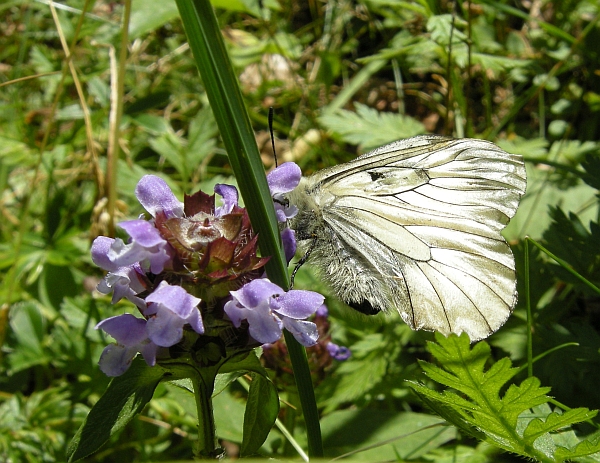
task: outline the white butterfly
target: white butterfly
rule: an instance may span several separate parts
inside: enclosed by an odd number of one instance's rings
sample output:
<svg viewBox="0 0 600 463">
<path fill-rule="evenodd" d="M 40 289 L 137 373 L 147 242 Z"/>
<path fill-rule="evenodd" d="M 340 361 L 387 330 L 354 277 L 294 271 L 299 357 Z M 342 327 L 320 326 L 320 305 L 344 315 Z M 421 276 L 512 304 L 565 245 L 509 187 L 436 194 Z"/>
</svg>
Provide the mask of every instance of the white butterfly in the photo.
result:
<svg viewBox="0 0 600 463">
<path fill-rule="evenodd" d="M 300 210 L 291 223 L 300 245 L 309 255 L 308 261 L 318 266 L 324 278 L 343 301 L 360 312 L 371 314 L 396 309 L 411 328 L 439 331 L 444 334 L 466 332 L 472 341 L 485 338 L 502 326 L 514 308 L 517 299 L 514 257 L 501 232 L 515 212 L 526 187 L 526 173 L 522 157 L 506 153 L 491 142 L 473 139 L 453 139 L 432 135 L 423 135 L 386 145 L 359 157 L 351 162 L 322 170 L 300 182 L 287 199 Z"/>
</svg>

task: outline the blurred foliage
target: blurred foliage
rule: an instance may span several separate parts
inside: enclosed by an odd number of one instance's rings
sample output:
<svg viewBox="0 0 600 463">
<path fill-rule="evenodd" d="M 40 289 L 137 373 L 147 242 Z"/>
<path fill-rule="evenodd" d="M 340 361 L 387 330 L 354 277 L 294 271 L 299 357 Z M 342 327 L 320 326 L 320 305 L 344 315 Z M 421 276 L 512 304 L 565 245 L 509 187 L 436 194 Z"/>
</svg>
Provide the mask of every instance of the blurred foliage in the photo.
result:
<svg viewBox="0 0 600 463">
<path fill-rule="evenodd" d="M 534 374 L 557 402 L 568 407 L 600 408 L 600 296 L 540 251 L 531 249 L 529 275 L 524 272 L 524 236 L 531 235 L 591 282 L 600 285 L 599 235 L 600 143 L 600 31 L 597 0 L 514 2 L 486 0 L 460 3 L 388 0 L 302 2 L 297 0 L 213 1 L 268 166 L 273 164 L 267 132 L 267 108 L 274 106 L 278 157 L 298 162 L 306 173 L 353 158 L 360 152 L 393 139 L 424 132 L 488 138 L 528 160 L 528 191 L 518 212 L 506 230 L 517 259 L 520 300 L 514 315 L 489 341 L 488 367 L 509 359 L 522 366 L 527 359 L 526 299 L 532 302 L 533 356 L 548 353 L 533 365 Z M 69 442 L 110 381 L 96 367 L 101 349 L 110 341 L 93 328 L 102 318 L 132 310 L 125 302 L 114 307 L 92 290 L 103 274 L 90 263 L 89 244 L 95 236 L 107 233 L 105 160 L 110 130 L 111 93 L 122 32 L 122 6 L 119 2 L 72 0 L 56 5 L 59 28 L 46 1 L 9 0 L 0 5 L 0 212 L 0 343 L 0 457 L 1 461 L 63 462 Z M 395 315 L 366 318 L 328 297 L 332 341 L 351 348 L 350 360 L 332 363 L 321 346 L 309 351 L 320 409 L 327 456 L 370 447 L 357 458 L 444 462 L 448 461 L 481 462 L 521 461 L 465 433 L 459 441 L 456 428 L 436 428 L 440 421 L 409 388 L 408 379 L 435 389 L 434 381 L 421 373 L 417 360 L 434 361 L 425 344 L 434 334 L 410 331 Z M 161 174 L 179 196 L 231 179 L 228 162 L 172 0 L 157 2 L 134 0 L 125 73 L 125 87 L 118 167 L 116 222 L 140 214 L 132 190 L 145 173 Z M 190 458 L 195 429 L 193 402 L 177 388 L 161 383 L 143 413 L 88 461 L 160 461 Z M 245 389 L 234 381 L 214 399 L 218 431 L 230 455 L 236 455 L 242 434 Z M 298 403 L 285 357 L 268 364 L 283 401 L 280 421 L 303 446 L 303 422 L 293 407 Z M 285 457 L 297 455 L 280 432 L 274 429 L 260 452 L 266 456 Z M 326 291 L 307 265 L 298 272 L 297 285 Z M 71 47 L 71 59 L 82 89 L 83 100 L 65 58 L 60 35 Z M 597 430 L 591 422 L 572 427 L 565 439 Z M 524 371 L 515 375 L 515 385 L 527 381 Z M 593 455 L 577 461 L 599 461 Z"/>
</svg>

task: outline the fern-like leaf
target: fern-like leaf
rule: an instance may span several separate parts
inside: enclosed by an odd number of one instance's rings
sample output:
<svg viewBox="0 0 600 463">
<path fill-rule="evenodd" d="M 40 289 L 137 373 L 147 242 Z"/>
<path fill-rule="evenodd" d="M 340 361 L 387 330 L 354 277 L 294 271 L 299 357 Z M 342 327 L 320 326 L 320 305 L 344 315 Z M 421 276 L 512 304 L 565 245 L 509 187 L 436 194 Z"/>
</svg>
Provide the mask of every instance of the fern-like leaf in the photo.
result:
<svg viewBox="0 0 600 463">
<path fill-rule="evenodd" d="M 425 132 L 424 125 L 409 116 L 388 112 L 381 112 L 360 103 L 355 103 L 356 112 L 341 110 L 332 115 L 319 117 L 319 122 L 328 129 L 339 134 L 345 142 L 360 145 L 362 150 L 370 149 L 399 139 L 411 137 Z"/>
<path fill-rule="evenodd" d="M 422 361 L 420 365 L 430 379 L 455 390 L 435 391 L 420 384 L 411 384 L 412 388 L 431 409 L 466 433 L 497 446 L 507 451 L 543 462 L 559 462 L 600 452 L 600 440 L 589 440 L 571 439 L 567 449 L 564 439 L 556 438 L 568 430 L 571 425 L 593 418 L 597 412 L 582 408 L 565 411 L 552 411 L 547 404 L 550 399 L 547 395 L 550 389 L 542 386 L 536 377 L 528 378 L 518 385 L 512 383 L 503 395 L 501 391 L 519 370 L 512 367 L 509 358 L 503 358 L 486 370 L 485 366 L 490 357 L 490 347 L 486 342 L 480 342 L 471 347 L 468 335 L 457 336 L 452 335 L 447 338 L 440 334 L 436 334 L 437 343 L 430 343 L 428 349 L 443 367 Z"/>
</svg>

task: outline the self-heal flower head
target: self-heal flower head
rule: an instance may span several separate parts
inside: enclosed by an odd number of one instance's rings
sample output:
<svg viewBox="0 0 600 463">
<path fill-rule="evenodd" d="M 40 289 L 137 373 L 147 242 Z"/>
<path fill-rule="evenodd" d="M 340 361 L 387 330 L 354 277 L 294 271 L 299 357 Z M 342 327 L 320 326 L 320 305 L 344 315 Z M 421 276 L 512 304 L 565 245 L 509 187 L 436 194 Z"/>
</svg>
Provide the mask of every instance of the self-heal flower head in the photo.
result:
<svg viewBox="0 0 600 463">
<path fill-rule="evenodd" d="M 181 341 L 183 334 L 183 328 L 187 323 L 198 334 L 204 334 L 204 327 L 198 306 L 201 300 L 187 293 L 182 287 L 170 285 L 163 280 L 158 286 L 145 300 L 149 307 L 144 312 L 145 316 L 149 317 L 146 327 L 149 339 L 156 344 L 163 347 L 169 347 Z"/>
<path fill-rule="evenodd" d="M 284 195 L 290 192 L 298 186 L 301 178 L 301 170 L 298 165 L 292 162 L 286 162 L 270 172 L 267 176 L 267 180 L 272 197 L 274 201 L 275 208 L 278 221 L 283 223 L 297 214 L 298 210 L 296 206 L 290 205 Z"/>
<path fill-rule="evenodd" d="M 214 191 L 222 198 L 222 205 L 217 207 L 215 203 L 215 195 L 209 195 L 201 191 L 189 196 L 185 195 L 184 206 L 184 216 L 167 218 L 159 214 L 155 220 L 155 224 L 160 233 L 169 243 L 174 251 L 173 269 L 182 279 L 184 286 L 189 283 L 195 290 L 203 293 L 203 299 L 210 300 L 228 296 L 230 290 L 238 288 L 246 282 L 261 275 L 268 258 L 257 257 L 257 236 L 252 229 L 246 209 L 238 207 L 238 193 L 236 188 L 229 185 L 217 184 Z"/>
<path fill-rule="evenodd" d="M 250 336 L 260 343 L 271 343 L 277 341 L 281 336 L 283 327 L 292 333 L 299 343 L 307 347 L 315 344 L 318 337 L 316 324 L 304 320 L 314 313 L 322 304 L 325 297 L 312 291 L 294 290 L 287 292 L 267 279 L 258 279 L 250 282 L 237 291 L 230 291 L 233 299 L 225 304 L 224 310 L 235 326 L 240 327 L 243 320 L 247 321 Z"/>
<path fill-rule="evenodd" d="M 154 366 L 156 362 L 156 354 L 159 347 L 149 339 L 146 329 L 147 321 L 129 314 L 118 315 L 102 321 L 96 325 L 96 329 L 102 329 L 116 340 L 117 344 L 111 344 L 104 349 L 101 355 L 99 362 L 100 369 L 108 376 L 118 376 L 124 373 L 129 367 L 136 354 L 140 352 L 149 366 Z"/>
<path fill-rule="evenodd" d="M 92 245 L 92 260 L 109 273 L 98 286 L 98 290 L 106 294 L 113 292 L 113 303 L 124 297 L 134 302 L 144 318 L 123 315 L 105 320 L 97 325 L 117 340 L 103 351 L 100 361 L 101 370 L 111 377 L 125 373 L 138 351 L 150 366 L 157 362 L 157 351 L 161 350 L 160 358 L 186 358 L 218 360 L 222 357 L 253 348 L 248 342 L 248 324 L 236 331 L 222 309 L 231 292 L 262 275 L 268 258 L 257 256 L 257 236 L 253 230 L 246 210 L 238 205 L 239 195 L 235 186 L 220 184 L 215 186 L 213 196 L 200 191 L 179 201 L 162 179 L 150 175 L 142 178 L 136 188 L 136 196 L 152 217 L 145 221 L 141 215 L 137 220 L 124 221 L 118 225 L 130 236 L 127 241 L 99 236 Z M 279 334 L 285 325 L 307 344 L 316 336 L 303 320 L 292 318 L 294 314 L 285 307 L 280 309 L 272 302 L 276 314 Z M 295 245 L 292 232 L 287 248 Z M 218 208 L 215 203 L 216 194 L 222 198 Z M 286 305 L 284 297 L 280 303 Z"/>
</svg>

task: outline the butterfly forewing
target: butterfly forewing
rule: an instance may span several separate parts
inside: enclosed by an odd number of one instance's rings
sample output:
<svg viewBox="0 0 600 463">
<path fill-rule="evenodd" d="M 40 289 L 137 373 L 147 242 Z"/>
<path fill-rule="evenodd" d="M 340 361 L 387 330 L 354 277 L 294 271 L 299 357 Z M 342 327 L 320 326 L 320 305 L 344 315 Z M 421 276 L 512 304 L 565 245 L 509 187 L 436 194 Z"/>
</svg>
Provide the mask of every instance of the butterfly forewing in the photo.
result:
<svg viewBox="0 0 600 463">
<path fill-rule="evenodd" d="M 314 247 L 309 262 L 317 264 L 326 279 L 341 298 L 350 305 L 366 313 L 396 310 L 413 329 L 437 330 L 445 334 L 467 332 L 472 340 L 484 338 L 499 328 L 509 316 L 516 302 L 516 285 L 514 259 L 510 249 L 500 232 L 514 214 L 526 186 L 525 168 L 521 157 L 509 154 L 488 141 L 467 139 L 456 140 L 427 134 L 380 147 L 348 163 L 323 170 L 304 180 L 289 198 L 300 210 L 292 225 L 300 241 L 311 242 Z"/>
</svg>

